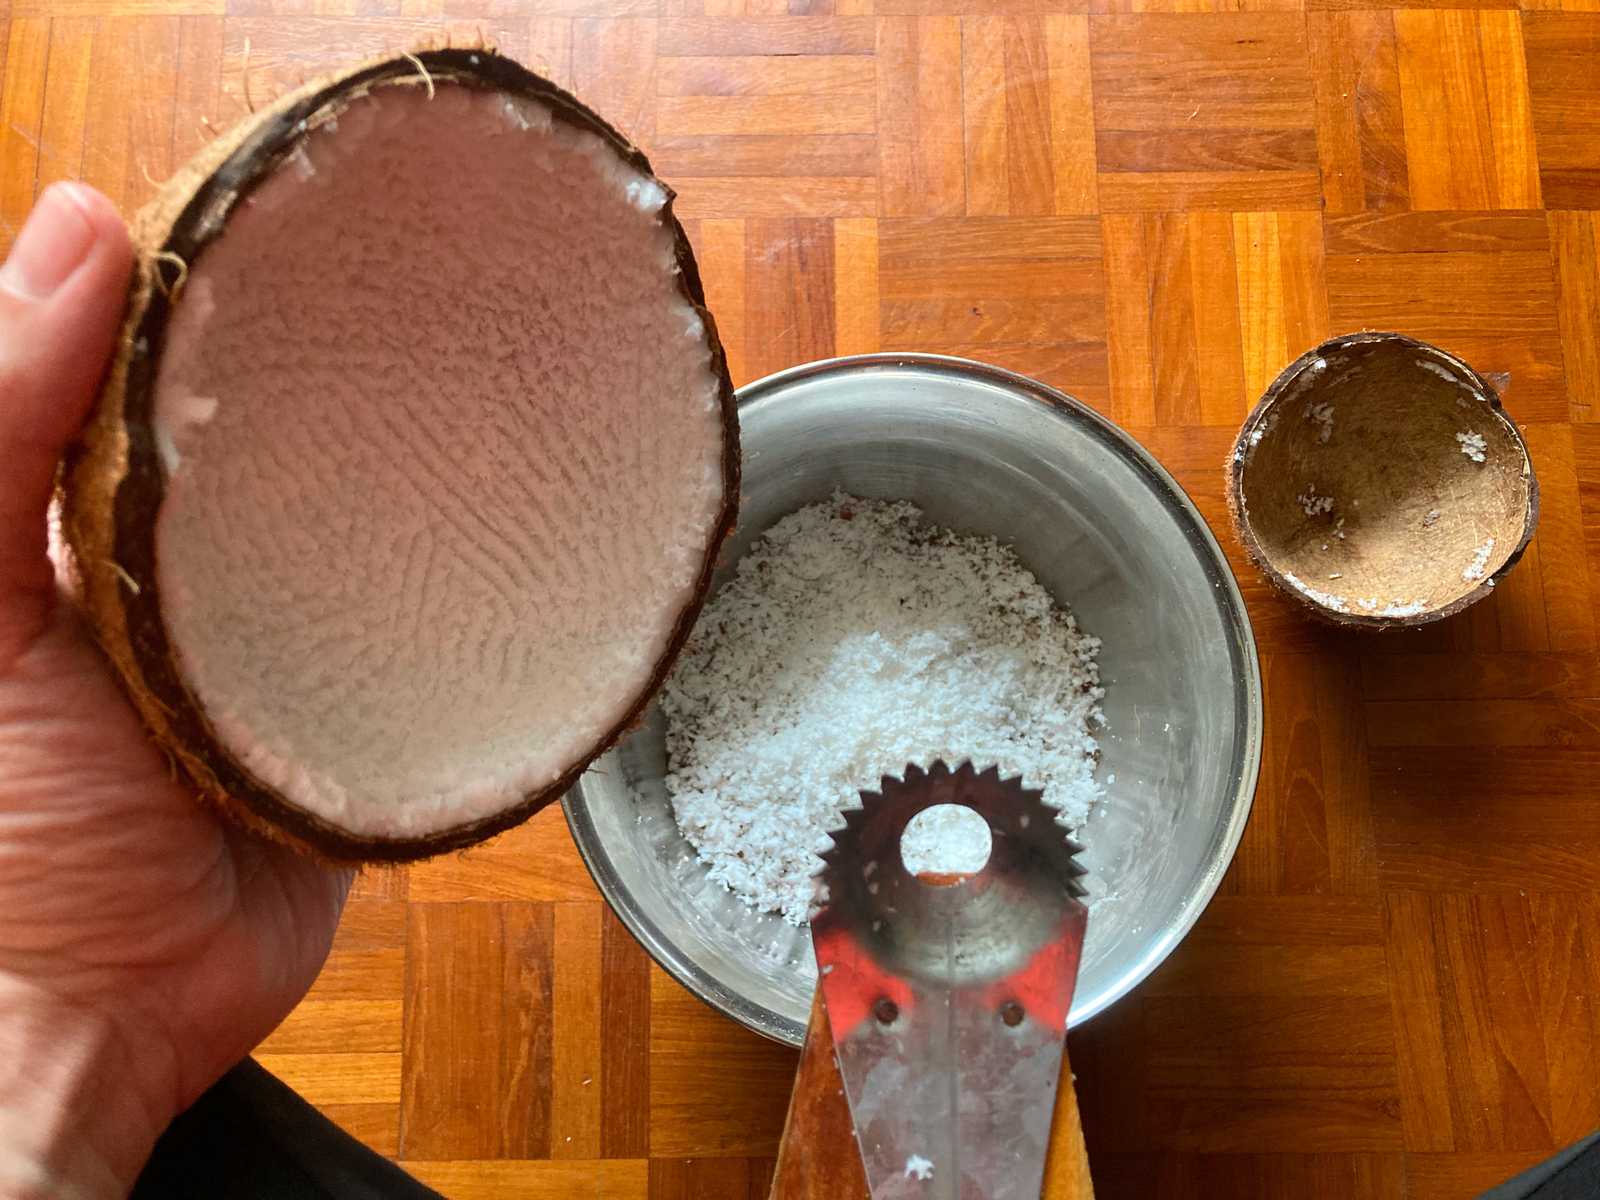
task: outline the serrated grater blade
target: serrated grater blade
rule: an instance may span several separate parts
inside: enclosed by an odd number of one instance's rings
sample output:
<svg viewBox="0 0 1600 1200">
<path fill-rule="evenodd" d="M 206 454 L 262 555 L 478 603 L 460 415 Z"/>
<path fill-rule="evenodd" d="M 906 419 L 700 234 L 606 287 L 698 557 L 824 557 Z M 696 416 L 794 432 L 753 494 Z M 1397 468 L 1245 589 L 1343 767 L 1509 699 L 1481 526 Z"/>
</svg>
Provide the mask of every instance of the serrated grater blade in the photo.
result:
<svg viewBox="0 0 1600 1200">
<path fill-rule="evenodd" d="M 864 792 L 825 854 L 812 921 L 819 977 L 872 1200 L 1039 1200 L 1066 1030 L 1087 918 L 1076 846 L 1037 792 L 966 762 L 953 771 L 939 761 L 926 771 L 910 765 L 903 780 L 885 776 L 879 792 Z M 948 803 L 966 805 L 984 817 L 992 831 L 992 854 L 982 870 L 954 886 L 934 886 L 907 874 L 898 849 L 909 821 L 927 808 Z"/>
</svg>

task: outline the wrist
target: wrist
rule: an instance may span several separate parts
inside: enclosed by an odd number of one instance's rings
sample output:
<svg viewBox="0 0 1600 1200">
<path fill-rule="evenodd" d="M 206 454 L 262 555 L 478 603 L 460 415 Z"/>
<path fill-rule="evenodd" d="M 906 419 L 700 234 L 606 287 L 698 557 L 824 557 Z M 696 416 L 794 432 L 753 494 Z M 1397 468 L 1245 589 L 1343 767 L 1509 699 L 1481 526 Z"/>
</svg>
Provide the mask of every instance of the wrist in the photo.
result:
<svg viewBox="0 0 1600 1200">
<path fill-rule="evenodd" d="M 109 1017 L 40 993 L 37 989 L 0 977 L 0 1200 L 123 1200 L 172 1113 L 157 1112 L 139 1088 L 124 1036 Z"/>
</svg>

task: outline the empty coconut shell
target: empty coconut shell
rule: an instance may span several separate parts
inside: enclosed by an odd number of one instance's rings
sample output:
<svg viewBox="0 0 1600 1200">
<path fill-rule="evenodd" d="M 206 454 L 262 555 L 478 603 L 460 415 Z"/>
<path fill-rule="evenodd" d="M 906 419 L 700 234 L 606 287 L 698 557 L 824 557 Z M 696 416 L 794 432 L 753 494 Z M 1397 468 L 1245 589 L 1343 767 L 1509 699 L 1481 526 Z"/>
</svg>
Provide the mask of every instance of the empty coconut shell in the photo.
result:
<svg viewBox="0 0 1600 1200">
<path fill-rule="evenodd" d="M 95 630 L 152 733 L 204 795 L 263 832 L 332 859 L 405 860 L 466 845 L 514 824 L 560 796 L 589 762 L 632 724 L 667 672 L 706 595 L 718 550 L 734 522 L 738 482 L 737 423 L 730 380 L 687 239 L 645 157 L 572 96 L 492 51 L 442 49 L 395 57 L 301 87 L 214 142 L 134 220 L 138 265 L 119 354 L 66 479 L 65 524 Z"/>
<path fill-rule="evenodd" d="M 1227 465 L 1229 507 L 1236 533 L 1267 579 L 1318 615 L 1337 624 L 1379 628 L 1421 624 L 1456 613 L 1489 593 L 1496 579 L 1515 564 L 1535 531 L 1539 491 L 1525 443 L 1490 383 L 1460 359 L 1438 348 L 1398 334 L 1364 333 L 1335 338 L 1302 355 L 1277 378 L 1243 426 Z"/>
</svg>

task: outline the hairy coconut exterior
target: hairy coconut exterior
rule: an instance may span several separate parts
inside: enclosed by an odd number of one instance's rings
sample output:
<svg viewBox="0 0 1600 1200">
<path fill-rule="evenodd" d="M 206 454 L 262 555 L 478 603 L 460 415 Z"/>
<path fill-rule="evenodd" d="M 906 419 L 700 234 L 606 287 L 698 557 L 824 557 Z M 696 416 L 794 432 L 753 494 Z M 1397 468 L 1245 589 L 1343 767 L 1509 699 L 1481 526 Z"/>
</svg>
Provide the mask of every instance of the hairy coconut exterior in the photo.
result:
<svg viewBox="0 0 1600 1200">
<path fill-rule="evenodd" d="M 464 847 L 514 826 L 560 798 L 588 765 L 633 726 L 665 679 L 708 594 L 719 551 L 735 524 L 739 482 L 738 416 L 724 353 L 686 234 L 672 212 L 672 189 L 660 217 L 674 233 L 681 291 L 704 323 L 723 413 L 723 505 L 707 545 L 692 600 L 680 617 L 643 693 L 596 745 L 552 784 L 498 814 L 430 836 L 402 840 L 356 837 L 290 802 L 255 778 L 227 751 L 185 682 L 165 627 L 155 572 L 154 531 L 166 486 L 153 435 L 154 385 L 168 319 L 181 294 L 187 267 L 222 230 L 232 209 L 318 126 L 378 87 L 450 84 L 486 89 L 541 102 L 558 121 L 603 138 L 630 167 L 659 184 L 646 157 L 619 132 L 571 95 L 504 56 L 482 48 L 421 50 L 320 79 L 294 90 L 213 141 L 165 185 L 131 223 L 137 262 L 117 351 L 97 405 L 64 470 L 64 525 L 94 632 L 158 745 L 178 764 L 204 799 L 258 833 L 333 862 L 405 862 Z"/>
<path fill-rule="evenodd" d="M 1335 337 L 1302 354 L 1274 380 L 1244 423 L 1225 464 L 1227 503 L 1231 528 L 1257 569 L 1272 585 L 1321 620 L 1343 628 L 1388 630 L 1425 625 L 1457 614 L 1490 594 L 1497 580 L 1518 563 L 1534 533 L 1539 516 L 1539 486 L 1521 431 L 1505 412 L 1499 394 L 1489 380 L 1459 358 L 1438 347 L 1398 333 L 1364 332 Z M 1337 384 L 1320 391 L 1301 386 L 1302 377 L 1320 360 L 1332 363 L 1360 361 L 1363 369 L 1381 378 L 1428 360 L 1448 369 L 1467 387 L 1504 433 L 1514 452 L 1506 468 L 1525 483 L 1526 499 L 1510 526 L 1496 533 L 1514 546 L 1506 560 L 1462 596 L 1420 612 L 1385 616 L 1377 612 L 1341 611 L 1320 602 L 1289 581 L 1280 549 L 1263 534 L 1245 499 L 1246 480 L 1252 473 L 1254 439 L 1271 430 L 1277 417 L 1295 404 L 1338 401 Z M 1347 486 L 1359 493 L 1375 472 L 1375 465 L 1350 456 L 1330 456 L 1331 468 L 1324 477 L 1333 482 L 1332 492 Z M 1404 455 L 1421 432 L 1397 410 L 1390 453 Z M 1426 587 L 1438 555 L 1419 554 L 1414 583 L 1419 590 Z M 1290 491 L 1304 483 L 1276 480 L 1280 493 L 1288 482 Z"/>
</svg>

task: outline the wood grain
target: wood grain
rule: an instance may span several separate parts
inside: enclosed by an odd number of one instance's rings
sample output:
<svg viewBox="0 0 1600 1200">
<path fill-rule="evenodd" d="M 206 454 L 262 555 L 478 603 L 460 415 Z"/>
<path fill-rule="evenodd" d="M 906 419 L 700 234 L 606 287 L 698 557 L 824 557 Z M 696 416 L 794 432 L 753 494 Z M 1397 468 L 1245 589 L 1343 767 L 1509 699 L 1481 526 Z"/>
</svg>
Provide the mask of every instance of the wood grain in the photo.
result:
<svg viewBox="0 0 1600 1200">
<path fill-rule="evenodd" d="M 1307 20 L 1317 118 L 1318 147 L 1327 211 L 1341 213 L 1407 208 L 1410 198 L 1394 17 L 1383 10 L 1309 13 Z"/>
<path fill-rule="evenodd" d="M 1085 1134 L 1100 1197 L 1456 1199 L 1476 1194 L 1600 1125 L 1600 805 L 1600 249 L 1600 0 L 1432 0 L 15 0 L 0 12 L 0 237 L 9 243 L 44 185 L 85 178 L 129 211 L 217 129 L 318 70 L 425 40 L 499 44 L 578 92 L 641 143 L 677 193 L 736 382 L 834 353 L 940 351 L 1014 367 L 1072 393 L 1134 432 L 1189 493 L 1230 556 L 1251 612 L 1268 688 L 1262 776 L 1254 813 L 1218 899 L 1143 987 L 1070 1037 Z M 554 809 L 485 846 L 422 865 L 361 876 L 324 974 L 260 1055 L 344 1127 L 452 1197 L 766 1200 L 797 1057 L 725 1022 L 667 978 L 605 908 Z M 1285 363 L 1326 336 L 1363 327 L 1393 328 L 1444 344 L 1484 371 L 1506 373 L 1505 405 L 1524 429 L 1542 486 L 1542 523 L 1526 557 L 1488 600 L 1449 622 L 1380 640 L 1315 627 L 1252 573 L 1227 534 L 1220 468 L 1241 418 Z"/>
<path fill-rule="evenodd" d="M 881 348 L 932 351 L 982 359 L 1025 370 L 1057 386 L 1073 388 L 1087 402 L 1104 404 L 1106 336 L 1099 222 L 1091 217 L 884 220 L 880 224 L 878 282 Z"/>
<path fill-rule="evenodd" d="M 1600 235 L 1600 214 L 1589 212 L 1550 212 L 1547 216 L 1559 291 L 1559 315 L 1569 400 L 1569 416 L 1574 422 L 1600 419 L 1600 287 L 1600 256 L 1597 252 L 1597 239 Z"/>
<path fill-rule="evenodd" d="M 0 89 L 0 218 L 9 237 L 14 237 L 32 205 L 38 177 L 39 142 L 46 96 L 49 44 L 52 23 L 48 19 L 19 17 L 9 23 L 4 84 Z M 81 146 L 82 125 L 77 132 Z"/>
<path fill-rule="evenodd" d="M 540 1158 L 549 1156 L 551 1091 L 551 974 L 553 915 L 550 906 L 511 902 L 468 904 L 412 904 L 408 914 L 405 1058 L 409 1084 L 402 1096 L 401 1144 L 406 1157 L 419 1159 Z"/>
<path fill-rule="evenodd" d="M 552 1033 L 550 1151 L 552 1157 L 589 1160 L 601 1157 L 604 1074 L 604 1059 L 597 1033 L 602 1023 L 604 922 L 601 908 L 591 904 L 563 904 L 554 907 L 553 974 L 549 1022 Z"/>
<path fill-rule="evenodd" d="M 815 995 L 789 1104 L 774 1173 L 772 1200 L 869 1200 L 868 1179 L 858 1150 L 827 1010 L 820 992 Z"/>
<path fill-rule="evenodd" d="M 1540 250 L 1479 252 L 1466 250 L 1438 253 L 1328 253 L 1326 260 L 1329 319 L 1336 329 L 1384 328 L 1409 333 L 1449 348 L 1484 371 L 1509 373 L 1516 416 L 1521 421 L 1563 421 L 1569 412 L 1554 277 L 1548 246 Z"/>
<path fill-rule="evenodd" d="M 1540 200 L 1540 182 L 1535 157 L 1520 15 L 1514 11 L 1415 10 L 1395 13 L 1411 202 L 1415 209 L 1482 209 L 1538 207 Z"/>
<path fill-rule="evenodd" d="M 600 960 L 602 986 L 599 1028 L 591 1031 L 598 1037 L 601 1066 L 601 1147 L 604 1158 L 642 1157 L 651 1153 L 650 1128 L 654 1110 L 651 1089 L 651 1048 L 653 1024 L 650 960 L 609 909 L 603 909 Z"/>
<path fill-rule="evenodd" d="M 1569 13 L 1539 12 L 1526 16 L 1524 37 L 1532 115 L 1538 141 L 1538 162 L 1545 201 L 1551 208 L 1600 208 L 1600 163 L 1593 153 L 1596 137 L 1600 135 L 1600 111 L 1593 102 L 1600 97 L 1600 30 L 1592 16 Z"/>
<path fill-rule="evenodd" d="M 962 23 L 957 16 L 884 18 L 878 22 L 876 59 L 880 197 L 882 216 L 959 215 L 965 210 L 965 152 L 961 126 L 947 119 L 953 98 L 962 97 Z"/>
<path fill-rule="evenodd" d="M 1300 349 L 1323 341 L 1330 333 L 1323 260 L 1324 255 L 1322 222 L 1312 213 L 1235 213 L 1233 230 L 1246 398 L 1252 400 L 1266 389 L 1283 365 L 1296 357 Z"/>
</svg>

